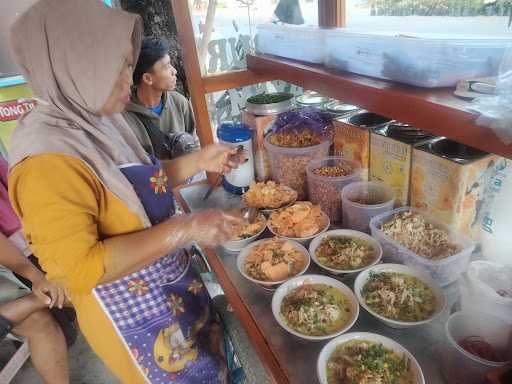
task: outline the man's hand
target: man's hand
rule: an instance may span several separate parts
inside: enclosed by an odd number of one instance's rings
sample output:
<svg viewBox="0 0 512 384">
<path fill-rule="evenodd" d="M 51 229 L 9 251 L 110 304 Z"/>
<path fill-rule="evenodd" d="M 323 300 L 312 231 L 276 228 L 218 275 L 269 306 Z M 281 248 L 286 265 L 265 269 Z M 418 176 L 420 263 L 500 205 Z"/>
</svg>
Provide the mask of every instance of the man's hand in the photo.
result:
<svg viewBox="0 0 512 384">
<path fill-rule="evenodd" d="M 32 289 L 33 293 L 44 303 L 50 308 L 57 307 L 62 309 L 66 301 L 70 301 L 70 296 L 66 290 L 61 284 L 48 281 L 45 276 L 35 281 L 32 281 L 33 284 Z"/>
</svg>

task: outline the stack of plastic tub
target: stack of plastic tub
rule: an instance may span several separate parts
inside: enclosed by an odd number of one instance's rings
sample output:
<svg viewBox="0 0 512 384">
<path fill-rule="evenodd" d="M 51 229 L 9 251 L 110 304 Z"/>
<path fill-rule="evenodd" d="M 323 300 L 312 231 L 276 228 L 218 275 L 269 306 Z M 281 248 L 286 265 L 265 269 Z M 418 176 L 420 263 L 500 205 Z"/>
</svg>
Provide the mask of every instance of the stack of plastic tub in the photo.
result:
<svg viewBox="0 0 512 384">
<path fill-rule="evenodd" d="M 452 87 L 460 80 L 497 74 L 498 68 L 507 47 L 511 42 L 510 38 L 486 36 L 482 35 L 466 35 L 422 34 L 404 35 L 397 32 L 391 32 L 363 31 L 340 28 L 325 31 L 325 65 L 331 67 L 359 74 L 391 80 L 422 87 Z"/>
<path fill-rule="evenodd" d="M 324 59 L 324 31 L 317 27 L 309 26 L 281 25 L 270 23 L 272 24 L 262 24 L 257 26 L 256 49 L 259 53 L 274 55 L 317 64 L 323 63 Z"/>
</svg>

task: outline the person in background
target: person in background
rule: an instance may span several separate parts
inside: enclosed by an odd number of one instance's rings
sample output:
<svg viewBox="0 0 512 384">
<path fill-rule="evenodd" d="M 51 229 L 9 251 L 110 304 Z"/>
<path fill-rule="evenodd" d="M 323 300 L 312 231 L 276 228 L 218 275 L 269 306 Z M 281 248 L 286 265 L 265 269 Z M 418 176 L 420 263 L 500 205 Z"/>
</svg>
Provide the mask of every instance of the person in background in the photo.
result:
<svg viewBox="0 0 512 384">
<path fill-rule="evenodd" d="M 10 205 L 8 198 L 7 185 L 7 162 L 0 154 L 0 341 L 9 333 L 28 339 L 33 364 L 45 383 L 57 384 L 69 382 L 66 341 L 61 328 L 52 315 L 49 309 L 55 307 L 62 308 L 66 299 L 66 293 L 62 286 L 48 281 L 43 273 L 32 264 L 27 257 L 30 252 L 21 232 L 21 225 Z M 31 282 L 32 288 L 32 293 L 10 272 L 13 271 Z"/>
<path fill-rule="evenodd" d="M 13 207 L 22 222 L 25 235 L 50 281 L 62 283 L 70 293 L 81 330 L 93 350 L 123 383 L 212 383 L 225 383 L 227 366 L 218 335 L 221 325 L 214 316 L 207 291 L 184 248 L 194 241 L 205 247 L 215 247 L 232 239 L 236 226 L 244 223 L 242 212 L 207 209 L 187 215 L 176 215 L 171 189 L 201 171 L 228 173 L 245 160 L 232 148 L 218 143 L 178 158 L 160 161 L 146 152 L 121 114 L 130 99 L 134 65 L 139 55 L 143 34 L 142 20 L 139 16 L 106 6 L 100 1 L 68 0 L 40 0 L 19 17 L 11 27 L 11 45 L 18 64 L 39 102 L 35 108 L 21 117 L 12 136 L 10 152 L 9 196 Z M 153 98 L 153 108 L 163 99 Z M 172 67 L 165 63 L 165 70 L 173 73 Z"/>
<path fill-rule="evenodd" d="M 195 133 L 195 125 L 193 112 L 189 101 L 182 95 L 175 91 L 177 70 L 172 66 L 169 54 L 169 44 L 165 39 L 149 37 L 143 40 L 140 54 L 133 75 L 134 86 L 130 103 L 126 107 L 125 118 L 136 135 L 146 152 L 162 160 L 172 159 L 198 149 Z"/>
<path fill-rule="evenodd" d="M 304 19 L 302 15 L 301 8 L 298 0 L 280 0 L 274 12 L 275 16 L 277 17 L 278 21 L 289 24 L 293 24 L 298 25 L 304 24 Z"/>
</svg>

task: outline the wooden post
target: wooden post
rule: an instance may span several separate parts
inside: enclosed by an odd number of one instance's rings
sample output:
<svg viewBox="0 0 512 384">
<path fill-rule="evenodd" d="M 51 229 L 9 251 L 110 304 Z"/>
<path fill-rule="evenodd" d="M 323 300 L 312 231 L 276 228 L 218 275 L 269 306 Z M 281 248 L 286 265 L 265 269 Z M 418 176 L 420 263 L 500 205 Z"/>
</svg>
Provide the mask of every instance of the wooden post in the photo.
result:
<svg viewBox="0 0 512 384">
<path fill-rule="evenodd" d="M 346 0 L 319 0 L 318 3 L 318 14 L 319 26 L 324 27 L 346 27 Z"/>
</svg>

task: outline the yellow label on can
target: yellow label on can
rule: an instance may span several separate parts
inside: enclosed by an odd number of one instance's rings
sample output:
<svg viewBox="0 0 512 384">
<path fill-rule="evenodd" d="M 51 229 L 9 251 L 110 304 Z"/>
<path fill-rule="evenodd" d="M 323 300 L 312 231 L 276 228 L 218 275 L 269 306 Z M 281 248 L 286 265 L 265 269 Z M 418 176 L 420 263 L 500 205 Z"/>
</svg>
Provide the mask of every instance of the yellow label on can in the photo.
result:
<svg viewBox="0 0 512 384">
<path fill-rule="evenodd" d="M 370 146 L 370 179 L 384 182 L 394 189 L 396 198 L 395 203 L 398 207 L 408 205 L 409 199 L 409 191 L 412 151 L 412 146 L 410 145 L 376 133 L 371 133 Z"/>
<path fill-rule="evenodd" d="M 368 180 L 368 171 L 370 158 L 369 154 L 370 138 L 369 130 L 364 129 L 338 121 L 334 121 L 334 151 L 335 155 L 340 156 L 340 155 L 347 159 L 359 162 L 362 167 L 362 174 L 361 176 L 363 180 Z"/>
</svg>

